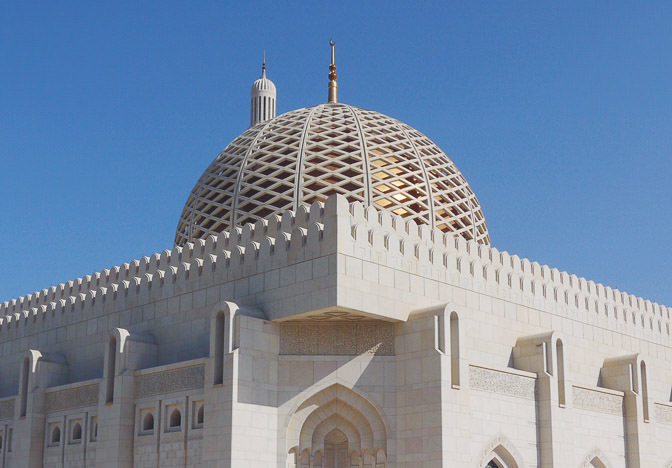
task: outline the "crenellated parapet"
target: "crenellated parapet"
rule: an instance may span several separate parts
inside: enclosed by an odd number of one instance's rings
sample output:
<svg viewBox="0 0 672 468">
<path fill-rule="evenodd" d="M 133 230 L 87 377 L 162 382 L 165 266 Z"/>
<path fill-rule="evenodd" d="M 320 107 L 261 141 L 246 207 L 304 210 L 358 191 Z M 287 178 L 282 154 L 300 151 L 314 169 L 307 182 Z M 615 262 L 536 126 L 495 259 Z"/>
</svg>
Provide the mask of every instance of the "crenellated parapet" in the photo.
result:
<svg viewBox="0 0 672 468">
<path fill-rule="evenodd" d="M 333 195 L 325 202 L 299 206 L 297 211 L 289 211 L 201 240 L 125 263 L 0 304 L 0 338 L 9 329 L 57 319 L 61 314 L 78 313 L 95 317 L 186 292 L 227 282 L 327 255 L 337 253 L 399 269 L 418 276 L 492 295 L 532 307 L 589 321 L 604 321 L 605 326 L 651 341 L 665 343 L 669 341 L 671 310 L 666 307 L 506 252 L 404 219 L 387 211 L 380 211 L 357 202 L 349 204 L 341 195 Z"/>
<path fill-rule="evenodd" d="M 316 202 L 311 206 L 303 205 L 295 212 L 287 212 L 240 227 L 224 233 L 148 256 L 20 297 L 0 304 L 0 334 L 10 328 L 52 318 L 60 314 L 84 311 L 94 317 L 113 311 L 120 311 L 132 306 L 218 283 L 222 283 L 301 260 L 309 257 L 323 255 L 324 221 L 334 209 L 329 201 L 325 204 Z M 336 245 L 335 240 L 325 245 Z"/>
<path fill-rule="evenodd" d="M 379 211 L 355 202 L 350 207 L 352 236 L 356 255 L 366 254 L 369 259 L 383 262 L 392 267 L 403 268 L 410 272 L 536 308 L 580 318 L 588 322 L 604 319 L 608 327 L 618 326 L 619 331 L 661 343 L 669 343 L 672 312 L 670 308 L 557 269 L 481 244 L 409 221 L 385 211 Z M 365 245 L 371 249 L 366 253 Z"/>
</svg>

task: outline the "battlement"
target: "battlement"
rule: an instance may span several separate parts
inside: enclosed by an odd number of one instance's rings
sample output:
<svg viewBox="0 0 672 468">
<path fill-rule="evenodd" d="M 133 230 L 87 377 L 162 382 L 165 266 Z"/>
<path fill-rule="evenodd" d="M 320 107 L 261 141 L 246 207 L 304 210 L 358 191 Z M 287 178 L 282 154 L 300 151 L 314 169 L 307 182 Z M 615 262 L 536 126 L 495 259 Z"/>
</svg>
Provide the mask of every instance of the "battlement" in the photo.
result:
<svg viewBox="0 0 672 468">
<path fill-rule="evenodd" d="M 378 211 L 371 207 L 365 207 L 359 203 L 351 203 L 350 208 L 352 237 L 355 245 L 369 244 L 373 258 L 381 259 L 381 251 L 395 259 L 387 263 L 393 266 L 406 265 L 407 269 L 424 276 L 428 275 L 472 290 L 494 295 L 551 312 L 561 310 L 575 317 L 582 313 L 614 320 L 620 331 L 639 337 L 652 335 L 658 337 L 657 342 L 669 343 L 672 309 L 667 307 L 572 274 L 531 261 L 498 249 L 433 229 L 426 225 L 418 225 L 386 211 Z M 621 325 L 629 326 L 635 333 L 625 330 Z"/>
<path fill-rule="evenodd" d="M 286 212 L 281 215 L 272 215 L 265 219 L 201 240 L 148 256 L 63 283 L 0 304 L 0 331 L 19 323 L 28 323 L 29 319 L 46 318 L 55 314 L 87 309 L 108 310 L 112 302 L 112 310 L 121 310 L 128 306 L 139 303 L 138 297 L 150 296 L 146 299 L 165 297 L 176 291 L 182 291 L 217 282 L 224 282 L 255 273 L 259 267 L 263 269 L 286 264 L 288 258 L 298 261 L 307 256 L 321 254 L 325 218 L 333 217 L 335 198 L 327 203 L 315 203 L 311 206 L 303 205 L 295 212 Z"/>
<path fill-rule="evenodd" d="M 355 203 L 348 204 L 344 197 L 337 195 L 328 198 L 326 202 L 300 206 L 296 212 L 289 211 L 201 240 L 125 263 L 0 304 L 0 336 L 9 328 L 42 320 L 48 320 L 60 314 L 82 311 L 93 316 L 98 316 L 187 291 L 222 283 L 337 252 L 405 270 L 412 274 L 420 275 L 556 313 L 563 313 L 575 317 L 603 317 L 609 321 L 607 325 L 625 333 L 663 343 L 669 343 L 671 310 L 666 307 L 506 252 L 408 221 L 387 211 L 381 211 Z"/>
</svg>

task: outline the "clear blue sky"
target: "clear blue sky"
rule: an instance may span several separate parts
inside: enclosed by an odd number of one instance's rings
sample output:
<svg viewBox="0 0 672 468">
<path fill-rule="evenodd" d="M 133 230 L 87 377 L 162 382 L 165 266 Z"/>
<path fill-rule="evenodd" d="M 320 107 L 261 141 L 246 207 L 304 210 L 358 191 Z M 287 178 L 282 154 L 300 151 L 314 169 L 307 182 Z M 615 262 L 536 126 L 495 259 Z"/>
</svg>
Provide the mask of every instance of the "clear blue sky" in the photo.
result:
<svg viewBox="0 0 672 468">
<path fill-rule="evenodd" d="M 267 52 L 269 76 L 277 84 L 279 113 L 326 101 L 330 35 L 336 38 L 340 101 L 397 117 L 427 134 L 456 162 L 482 203 L 494 246 L 672 307 L 672 2 L 664 2 L 330 2 L 125 2 L 63 2 L 3 2 L 0 6 L 0 220 L 0 302 L 171 247 L 177 221 L 190 190 L 210 161 L 249 124 L 249 85 L 258 77 L 263 49 Z"/>
</svg>

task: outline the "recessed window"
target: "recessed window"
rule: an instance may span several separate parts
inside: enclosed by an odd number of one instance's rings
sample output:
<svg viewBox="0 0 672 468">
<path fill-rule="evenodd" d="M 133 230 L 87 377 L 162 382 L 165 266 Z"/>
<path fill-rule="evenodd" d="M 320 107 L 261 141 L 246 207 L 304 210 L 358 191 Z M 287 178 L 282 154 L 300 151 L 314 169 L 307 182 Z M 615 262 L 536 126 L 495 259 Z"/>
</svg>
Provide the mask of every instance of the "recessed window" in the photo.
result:
<svg viewBox="0 0 672 468">
<path fill-rule="evenodd" d="M 29 358 L 26 357 L 24 360 L 23 366 L 21 374 L 20 395 L 20 417 L 25 417 L 27 412 L 27 402 L 28 382 L 30 370 L 30 363 Z"/>
<path fill-rule="evenodd" d="M 143 432 L 152 432 L 154 428 L 154 419 L 153 414 L 149 412 L 144 415 L 142 426 Z"/>
<path fill-rule="evenodd" d="M 92 416 L 91 418 L 90 431 L 90 441 L 94 443 L 97 439 L 97 431 L 98 429 L 97 416 Z"/>
<path fill-rule="evenodd" d="M 199 429 L 203 427 L 204 419 L 204 402 L 201 400 L 193 400 L 191 406 L 191 415 L 190 420 L 192 425 L 192 429 Z"/>
<path fill-rule="evenodd" d="M 170 414 L 169 423 L 169 428 L 171 429 L 175 429 L 180 428 L 181 424 L 181 414 L 179 410 L 174 408 Z"/>
<path fill-rule="evenodd" d="M 77 443 L 81 442 L 82 436 L 82 427 L 80 422 L 75 422 L 70 424 L 72 424 L 71 434 L 71 438 L 70 442 L 73 443 Z"/>
<path fill-rule="evenodd" d="M 58 445 L 60 444 L 61 436 L 61 431 L 59 426 L 55 425 L 52 429 L 51 431 L 50 438 L 50 445 Z"/>
<path fill-rule="evenodd" d="M 117 346 L 115 337 L 111 337 L 108 343 L 107 357 L 106 376 L 105 382 L 106 388 L 106 395 L 105 399 L 106 403 L 113 403 L 116 368 L 116 352 Z"/>
</svg>

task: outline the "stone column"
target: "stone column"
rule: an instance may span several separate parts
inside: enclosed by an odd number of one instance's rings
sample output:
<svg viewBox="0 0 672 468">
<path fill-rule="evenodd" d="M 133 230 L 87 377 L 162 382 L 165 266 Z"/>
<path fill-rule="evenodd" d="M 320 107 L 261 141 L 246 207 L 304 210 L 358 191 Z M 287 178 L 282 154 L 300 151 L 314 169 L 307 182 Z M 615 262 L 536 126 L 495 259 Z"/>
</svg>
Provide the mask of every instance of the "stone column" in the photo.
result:
<svg viewBox="0 0 672 468">
<path fill-rule="evenodd" d="M 638 354 L 629 355 L 606 359 L 602 368 L 600 376 L 602 385 L 608 388 L 624 392 L 625 439 L 627 467 L 638 468 L 642 466 L 651 466 L 656 460 L 655 451 L 656 447 L 648 447 L 644 450 L 644 441 L 647 430 L 649 404 L 646 377 L 641 371 L 645 366 Z"/>
<path fill-rule="evenodd" d="M 277 403 L 275 399 L 274 378 L 267 382 L 269 376 L 278 374 L 267 369 L 264 373 L 262 363 L 276 362 L 277 357 L 278 337 L 269 336 L 263 325 L 274 327 L 263 320 L 263 314 L 255 309 L 240 309 L 233 302 L 223 302 L 213 309 L 211 319 L 210 357 L 206 367 L 205 390 L 205 412 L 202 463 L 205 468 L 260 467 L 270 466 L 277 457 L 274 444 L 276 430 L 273 424 L 277 419 Z M 253 427 L 252 417 L 266 418 L 265 429 Z"/>
<path fill-rule="evenodd" d="M 15 422 L 13 437 L 13 463 L 19 466 L 33 468 L 43 467 L 43 452 L 45 441 L 45 390 L 49 387 L 65 383 L 67 376 L 67 364 L 61 355 L 44 355 L 38 350 L 28 350 L 23 360 L 20 376 L 18 396 L 15 407 Z"/>
<path fill-rule="evenodd" d="M 105 355 L 104 373 L 99 392 L 98 415 L 98 437 L 96 453 L 96 467 L 133 467 L 134 417 L 134 371 L 155 364 L 157 350 L 151 335 L 131 335 L 126 329 L 116 328 L 111 332 Z"/>
<path fill-rule="evenodd" d="M 444 432 L 450 428 L 444 420 L 442 388 L 450 388 L 450 357 L 443 354 L 436 346 L 437 327 L 436 312 L 430 311 L 412 314 L 407 322 L 395 325 L 395 339 L 397 390 L 397 410 L 396 467 L 441 466 L 445 464 L 443 442 Z M 459 464 L 460 460 L 453 460 L 454 464 Z"/>
<path fill-rule="evenodd" d="M 203 432 L 202 464 L 206 468 L 224 467 L 231 468 L 231 450 L 232 402 L 237 395 L 235 384 L 237 374 L 238 354 L 233 352 L 236 347 L 236 315 L 239 309 L 234 302 L 223 302 L 215 307 L 211 313 L 210 334 L 210 356 L 206 364 L 204 396 L 205 414 Z"/>
<path fill-rule="evenodd" d="M 564 374 L 564 351 L 557 351 L 564 348 L 561 338 L 554 332 L 550 332 L 519 338 L 513 351 L 514 368 L 537 373 L 537 392 L 536 396 L 538 411 L 537 419 L 539 452 L 539 467 L 548 468 L 563 466 L 572 450 L 571 440 L 562 440 L 564 409 L 566 405 L 566 384 Z"/>
</svg>

